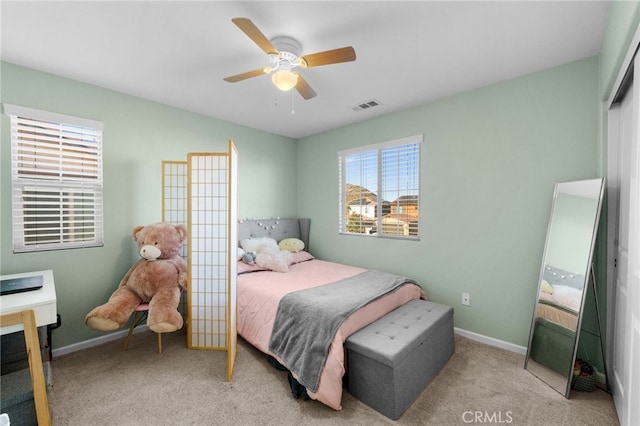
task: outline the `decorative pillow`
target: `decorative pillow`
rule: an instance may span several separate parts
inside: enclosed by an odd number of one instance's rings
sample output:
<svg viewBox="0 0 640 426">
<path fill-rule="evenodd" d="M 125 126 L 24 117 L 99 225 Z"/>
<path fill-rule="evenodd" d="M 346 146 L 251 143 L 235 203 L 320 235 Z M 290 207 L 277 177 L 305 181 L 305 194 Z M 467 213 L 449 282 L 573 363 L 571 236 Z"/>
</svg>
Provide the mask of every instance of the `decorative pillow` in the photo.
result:
<svg viewBox="0 0 640 426">
<path fill-rule="evenodd" d="M 243 255 L 244 257 L 245 251 L 240 247 L 238 247 L 237 250 L 237 260 L 242 260 Z"/>
<path fill-rule="evenodd" d="M 258 238 L 249 238 L 241 240 L 240 244 L 242 248 L 245 252 L 258 252 L 265 249 L 272 248 L 278 250 L 278 244 L 275 239 L 267 237 L 260 237 Z"/>
<path fill-rule="evenodd" d="M 280 241 L 278 245 L 279 249 L 288 251 L 294 253 L 303 250 L 305 246 L 304 242 L 299 239 L 295 238 L 288 238 Z"/>
<path fill-rule="evenodd" d="M 255 263 L 251 264 L 247 264 L 241 260 L 237 263 L 237 273 L 238 275 L 246 273 L 262 271 L 264 271 L 268 270 L 267 268 L 263 267 L 260 266 Z"/>
<path fill-rule="evenodd" d="M 256 264 L 258 263 L 248 264 L 240 260 L 237 265 L 237 275 L 247 273 L 271 270 L 267 267 Z M 299 251 L 301 252 L 291 253 L 291 258 L 290 265 L 299 263 L 315 259 L 311 254 L 305 251 Z"/>
<path fill-rule="evenodd" d="M 257 255 L 255 261 L 257 265 L 276 272 L 288 272 L 288 267 L 292 260 L 292 255 L 290 252 L 283 250 L 268 248 L 270 249 L 262 249 Z"/>
<path fill-rule="evenodd" d="M 292 258 L 291 265 L 303 262 L 310 260 L 315 259 L 311 254 L 305 251 L 297 251 L 299 252 L 291 253 Z"/>
<path fill-rule="evenodd" d="M 553 294 L 553 288 L 551 284 L 545 280 L 543 278 L 541 286 L 541 291 L 545 293 L 552 294 Z"/>
</svg>

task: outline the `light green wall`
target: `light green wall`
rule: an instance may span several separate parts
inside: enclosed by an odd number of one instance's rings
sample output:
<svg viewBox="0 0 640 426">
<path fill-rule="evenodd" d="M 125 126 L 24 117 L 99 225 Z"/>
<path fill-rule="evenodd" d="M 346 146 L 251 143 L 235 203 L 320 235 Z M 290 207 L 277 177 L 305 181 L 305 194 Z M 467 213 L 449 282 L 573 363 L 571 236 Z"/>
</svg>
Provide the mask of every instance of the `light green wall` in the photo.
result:
<svg viewBox="0 0 640 426">
<path fill-rule="evenodd" d="M 610 7 L 606 30 L 601 47 L 600 56 L 599 93 L 603 101 L 608 98 L 629 46 L 640 20 L 640 1 L 612 1 Z"/>
<path fill-rule="evenodd" d="M 454 306 L 457 327 L 523 346 L 527 343 L 552 196 L 555 182 L 598 177 L 598 59 L 587 59 L 332 131 L 298 141 L 298 214 L 311 219 L 311 250 L 319 257 L 408 275 L 423 285 L 429 299 Z M 421 154 L 421 238 L 419 242 L 337 235 L 338 197 L 337 150 L 390 140 L 415 134 L 425 134 Z M 471 293 L 471 306 L 461 306 L 461 292 Z"/>
<path fill-rule="evenodd" d="M 233 139 L 239 150 L 239 217 L 295 217 L 296 161 L 296 141 L 96 87 L 6 63 L 1 63 L 1 101 L 19 105 L 102 121 L 104 126 L 105 247 L 35 253 L 13 254 L 11 242 L 11 216 L 10 137 L 8 116 L 2 115 L 1 144 L 0 273 L 5 274 L 53 268 L 56 284 L 58 309 L 63 325 L 52 333 L 54 349 L 101 335 L 87 328 L 83 322 L 85 314 L 94 307 L 105 302 L 131 265 L 139 258 L 130 234 L 134 226 L 161 220 L 161 160 L 186 160 L 187 152 L 227 152 L 229 139 Z"/>
</svg>

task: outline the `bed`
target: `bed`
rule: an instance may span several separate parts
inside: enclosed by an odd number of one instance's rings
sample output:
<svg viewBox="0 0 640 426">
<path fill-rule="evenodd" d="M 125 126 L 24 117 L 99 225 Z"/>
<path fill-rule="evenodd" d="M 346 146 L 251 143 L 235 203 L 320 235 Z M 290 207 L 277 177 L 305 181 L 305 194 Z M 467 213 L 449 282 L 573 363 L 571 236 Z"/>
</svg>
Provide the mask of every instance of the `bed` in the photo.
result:
<svg viewBox="0 0 640 426">
<path fill-rule="evenodd" d="M 577 326 L 578 313 L 580 309 L 582 301 L 582 290 L 584 283 L 584 275 L 572 273 L 546 264 L 543 276 L 543 280 L 539 295 L 539 303 L 536 315 L 537 318 L 541 317 L 570 329 L 575 330 Z"/>
<path fill-rule="evenodd" d="M 343 342 L 351 334 L 413 299 L 426 298 L 422 288 L 411 279 L 379 271 L 368 271 L 362 268 L 316 259 L 307 251 L 292 253 L 287 272 L 279 272 L 257 265 L 248 265 L 239 259 L 237 286 L 237 323 L 239 335 L 262 352 L 272 357 L 305 386 L 308 396 L 336 410 L 340 410 L 346 364 Z M 238 242 L 269 237 L 277 242 L 290 238 L 300 239 L 308 248 L 310 223 L 308 219 L 241 220 L 238 227 Z M 356 289 L 358 294 L 366 293 L 379 286 L 378 293 L 372 293 L 364 299 L 351 302 L 346 312 L 335 308 L 335 299 L 350 300 L 351 296 L 345 296 L 340 292 Z M 321 368 L 310 379 L 306 366 L 322 362 Z M 323 320 L 310 321 L 309 316 Z M 304 325 L 295 329 L 296 324 Z"/>
</svg>

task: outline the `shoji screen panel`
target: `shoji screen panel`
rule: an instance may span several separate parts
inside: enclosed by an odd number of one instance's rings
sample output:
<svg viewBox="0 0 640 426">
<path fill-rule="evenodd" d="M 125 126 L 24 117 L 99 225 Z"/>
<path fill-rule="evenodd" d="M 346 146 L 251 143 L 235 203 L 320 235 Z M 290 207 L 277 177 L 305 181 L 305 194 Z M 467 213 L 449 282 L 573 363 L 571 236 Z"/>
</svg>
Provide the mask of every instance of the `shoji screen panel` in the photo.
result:
<svg viewBox="0 0 640 426">
<path fill-rule="evenodd" d="M 176 225 L 181 224 L 187 226 L 187 161 L 162 161 L 162 221 Z M 187 319 L 186 296 L 182 295 L 178 309 L 185 320 Z M 189 238 L 187 238 L 183 244 L 180 254 L 183 258 L 187 258 Z"/>
<path fill-rule="evenodd" d="M 210 153 L 190 153 L 188 157 L 189 194 L 188 201 L 190 245 L 189 257 L 189 270 L 190 282 L 188 303 L 190 315 L 188 330 L 189 347 L 205 349 L 227 349 L 227 307 L 229 303 L 228 294 L 228 272 L 229 268 L 228 253 L 229 204 L 228 200 L 229 172 L 229 158 L 228 154 Z"/>
<path fill-rule="evenodd" d="M 163 202 L 162 221 L 174 224 L 187 224 L 187 161 L 162 161 L 162 194 Z"/>
<path fill-rule="evenodd" d="M 188 304 L 189 318 L 187 331 L 189 348 L 202 349 L 221 349 L 228 350 L 228 379 L 230 380 L 235 357 L 236 339 L 235 319 L 237 223 L 237 152 L 231 140 L 229 144 L 230 151 L 226 153 L 189 153 L 187 162 L 188 190 L 187 205 L 190 242 L 188 260 L 190 283 L 189 281 Z"/>
</svg>

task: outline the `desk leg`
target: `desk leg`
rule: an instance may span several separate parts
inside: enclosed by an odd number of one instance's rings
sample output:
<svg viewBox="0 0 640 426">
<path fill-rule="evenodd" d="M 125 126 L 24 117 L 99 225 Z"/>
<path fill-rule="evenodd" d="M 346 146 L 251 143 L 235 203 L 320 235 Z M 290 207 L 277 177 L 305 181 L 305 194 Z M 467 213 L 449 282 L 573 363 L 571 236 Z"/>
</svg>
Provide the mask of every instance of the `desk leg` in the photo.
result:
<svg viewBox="0 0 640 426">
<path fill-rule="evenodd" d="M 39 426 L 50 426 L 51 422 L 42 361 L 34 311 L 32 310 L 23 310 L 23 311 L 7 314 L 0 316 L 0 327 L 8 326 L 21 323 L 24 323 L 24 333 L 34 397 L 37 421 Z"/>
</svg>

